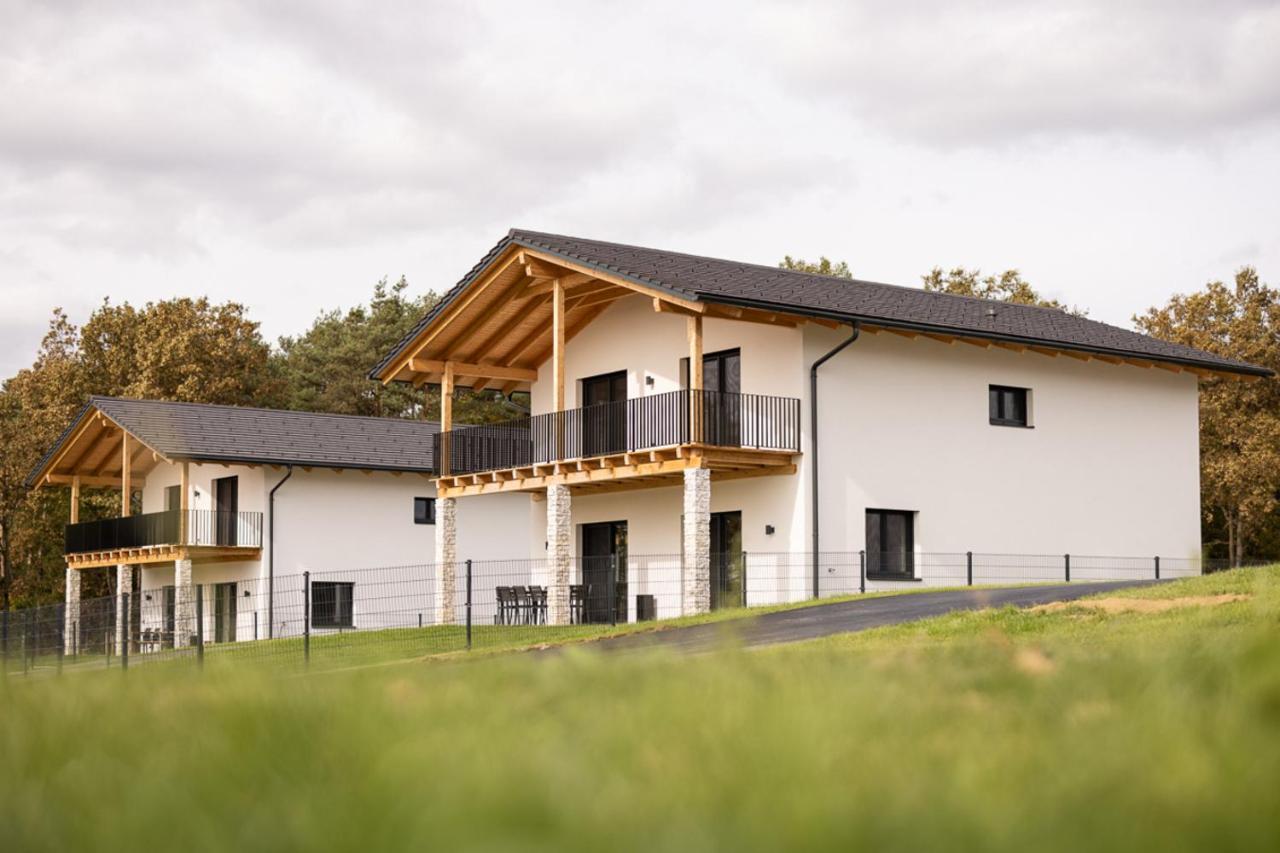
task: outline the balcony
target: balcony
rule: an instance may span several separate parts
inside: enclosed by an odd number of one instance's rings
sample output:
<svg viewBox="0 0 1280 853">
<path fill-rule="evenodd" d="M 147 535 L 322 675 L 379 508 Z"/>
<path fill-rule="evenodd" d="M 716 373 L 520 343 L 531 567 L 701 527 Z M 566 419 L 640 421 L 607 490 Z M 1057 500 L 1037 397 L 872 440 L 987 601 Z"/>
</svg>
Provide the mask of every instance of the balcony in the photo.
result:
<svg viewBox="0 0 1280 853">
<path fill-rule="evenodd" d="M 135 563 L 159 562 L 198 556 L 214 557 L 219 556 L 249 558 L 262 545 L 262 513 L 200 510 L 170 510 L 66 525 L 64 551 L 69 566 L 85 568 L 122 562 Z"/>
<path fill-rule="evenodd" d="M 556 482 L 586 488 L 624 479 L 668 480 L 696 458 L 726 480 L 729 471 L 756 471 L 762 473 L 788 473 L 795 469 L 791 459 L 800 449 L 800 400 L 793 398 L 699 390 L 681 390 L 442 432 L 434 436 L 434 454 L 439 463 L 441 496 L 539 489 Z"/>
</svg>

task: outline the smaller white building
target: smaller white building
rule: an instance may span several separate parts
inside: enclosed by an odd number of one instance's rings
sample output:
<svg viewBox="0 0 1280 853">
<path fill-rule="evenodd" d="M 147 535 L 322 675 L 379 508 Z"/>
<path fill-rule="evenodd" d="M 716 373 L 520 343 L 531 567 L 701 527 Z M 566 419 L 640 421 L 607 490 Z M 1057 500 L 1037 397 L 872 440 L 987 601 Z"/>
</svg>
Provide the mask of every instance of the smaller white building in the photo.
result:
<svg viewBox="0 0 1280 853">
<path fill-rule="evenodd" d="M 431 422 L 140 400 L 93 397 L 32 475 L 32 485 L 66 484 L 71 488 L 71 521 L 66 534 L 68 638 L 79 638 L 88 628 L 79 625 L 81 572 L 114 570 L 117 592 L 131 593 L 132 631 L 143 645 L 181 645 L 198 629 L 213 643 L 299 635 L 307 618 L 317 631 L 411 626 L 435 619 L 436 490 L 433 479 L 432 440 L 439 427 Z M 526 554 L 532 531 L 528 496 L 515 496 L 462 509 L 467 524 L 455 545 L 474 559 L 493 560 Z M 79 519 L 81 488 L 119 487 L 123 496 L 119 516 L 87 522 Z M 119 647 L 123 613 L 117 613 L 114 633 Z M 310 601 L 303 594 L 304 578 L 313 586 Z M 194 620 L 197 605 L 204 610 L 201 622 Z"/>
</svg>

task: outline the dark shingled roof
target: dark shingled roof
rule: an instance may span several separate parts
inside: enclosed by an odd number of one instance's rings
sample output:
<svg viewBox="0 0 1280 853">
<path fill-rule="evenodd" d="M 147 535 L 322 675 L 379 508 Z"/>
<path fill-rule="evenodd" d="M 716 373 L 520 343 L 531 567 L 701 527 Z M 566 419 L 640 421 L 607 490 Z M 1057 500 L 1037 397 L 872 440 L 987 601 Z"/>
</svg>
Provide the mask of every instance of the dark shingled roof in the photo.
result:
<svg viewBox="0 0 1280 853">
<path fill-rule="evenodd" d="M 433 471 L 433 437 L 439 430 L 439 423 L 416 420 L 340 415 L 216 405 L 93 396 L 36 468 L 29 485 L 89 412 L 96 408 L 139 440 L 170 459 L 421 472 Z"/>
<path fill-rule="evenodd" d="M 389 365 L 436 316 L 510 244 L 537 250 L 690 300 L 763 307 L 841 320 L 858 320 L 886 326 L 973 336 L 1123 356 L 1138 357 L 1245 374 L 1272 375 L 1268 369 L 1052 309 L 978 299 L 867 281 L 843 279 L 765 266 L 587 239 L 512 229 L 371 372 L 372 377 Z"/>
</svg>

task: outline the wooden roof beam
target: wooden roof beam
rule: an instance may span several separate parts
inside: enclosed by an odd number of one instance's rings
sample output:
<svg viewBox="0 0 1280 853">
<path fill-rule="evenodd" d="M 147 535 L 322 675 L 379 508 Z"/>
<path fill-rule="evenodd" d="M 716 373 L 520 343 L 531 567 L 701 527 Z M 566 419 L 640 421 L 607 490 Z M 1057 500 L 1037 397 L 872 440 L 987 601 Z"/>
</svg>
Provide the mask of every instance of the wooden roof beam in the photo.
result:
<svg viewBox="0 0 1280 853">
<path fill-rule="evenodd" d="M 428 374 L 444 374 L 447 365 L 452 365 L 454 377 L 471 377 L 489 379 L 501 379 L 521 381 L 534 381 L 537 377 L 537 370 L 489 364 L 442 360 L 412 359 L 410 363 L 413 372 Z"/>
</svg>

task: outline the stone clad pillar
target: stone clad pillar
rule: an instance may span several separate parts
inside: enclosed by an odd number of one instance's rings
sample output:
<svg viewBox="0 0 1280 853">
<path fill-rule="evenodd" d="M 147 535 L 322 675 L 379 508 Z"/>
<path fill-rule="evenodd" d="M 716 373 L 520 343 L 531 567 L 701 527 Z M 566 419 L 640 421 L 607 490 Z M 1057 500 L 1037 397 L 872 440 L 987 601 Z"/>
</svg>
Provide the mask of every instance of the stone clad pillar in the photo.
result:
<svg viewBox="0 0 1280 853">
<path fill-rule="evenodd" d="M 130 608 L 132 608 L 133 566 L 121 564 L 117 567 L 116 601 L 115 650 L 117 655 L 123 654 L 124 644 L 128 639 L 126 632 L 127 614 L 125 609 L 126 595 L 130 598 Z"/>
<path fill-rule="evenodd" d="M 711 603 L 710 540 L 710 495 L 711 489 L 710 470 L 705 468 L 689 468 L 684 470 L 682 543 L 681 615 L 709 613 Z"/>
<path fill-rule="evenodd" d="M 191 559 L 175 560 L 174 569 L 174 633 L 173 644 L 176 649 L 190 646 L 192 637 L 196 634 L 195 615 L 195 600 L 192 564 Z"/>
<path fill-rule="evenodd" d="M 66 655 L 72 655 L 78 653 L 79 643 L 79 634 L 78 629 L 80 618 L 81 586 L 81 576 L 79 570 L 67 568 L 65 575 L 65 596 L 64 619 L 64 646 L 63 650 Z"/>
<path fill-rule="evenodd" d="M 457 554 L 456 531 L 456 498 L 439 498 L 436 505 L 435 564 L 436 571 L 434 592 L 437 617 L 437 624 L 453 624 L 457 622 Z"/>
<path fill-rule="evenodd" d="M 570 623 L 570 585 L 573 542 L 572 533 L 571 495 L 568 486 L 554 485 L 547 488 L 547 573 L 548 587 L 547 614 L 548 624 L 563 625 Z"/>
</svg>

